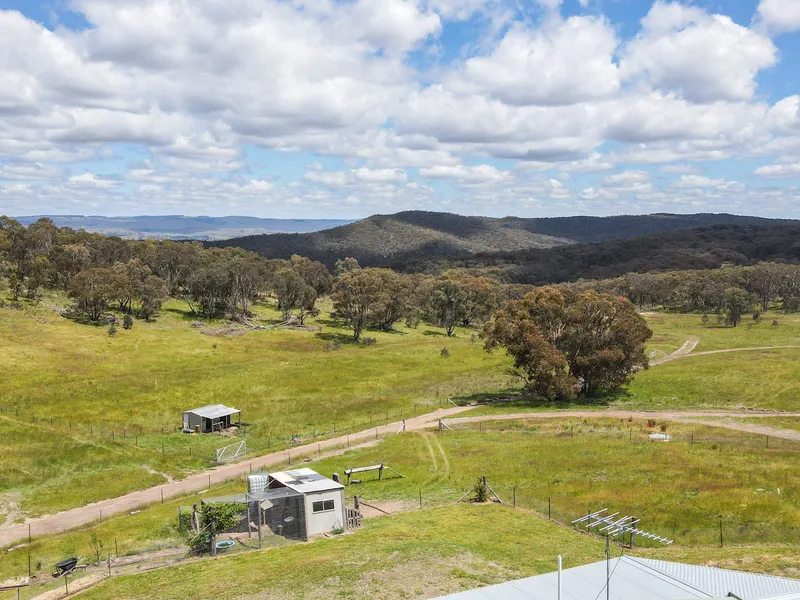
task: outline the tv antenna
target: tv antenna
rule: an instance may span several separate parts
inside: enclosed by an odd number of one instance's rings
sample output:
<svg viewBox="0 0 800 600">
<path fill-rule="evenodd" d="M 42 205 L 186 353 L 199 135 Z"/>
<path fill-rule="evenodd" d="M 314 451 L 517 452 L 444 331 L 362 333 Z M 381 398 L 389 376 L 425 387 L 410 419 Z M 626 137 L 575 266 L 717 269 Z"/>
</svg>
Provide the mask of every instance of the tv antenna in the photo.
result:
<svg viewBox="0 0 800 600">
<path fill-rule="evenodd" d="M 634 535 L 638 535 L 668 545 L 675 541 L 645 531 L 638 528 L 639 519 L 634 516 L 620 516 L 619 512 L 608 514 L 608 508 L 603 509 L 587 515 L 572 522 L 573 525 L 585 523 L 587 530 L 597 528 L 598 533 L 611 537 L 623 536 L 623 540 L 626 533 L 631 534 L 631 541 Z"/>
</svg>

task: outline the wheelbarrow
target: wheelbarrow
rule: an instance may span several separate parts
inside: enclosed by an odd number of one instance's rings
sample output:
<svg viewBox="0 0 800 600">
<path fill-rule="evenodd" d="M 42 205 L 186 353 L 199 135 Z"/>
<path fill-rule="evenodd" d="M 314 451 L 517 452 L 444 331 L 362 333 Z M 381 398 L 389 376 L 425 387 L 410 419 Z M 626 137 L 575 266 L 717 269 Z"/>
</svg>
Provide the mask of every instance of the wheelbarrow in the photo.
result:
<svg viewBox="0 0 800 600">
<path fill-rule="evenodd" d="M 63 560 L 59 562 L 55 565 L 56 571 L 54 574 L 55 578 L 68 574 L 73 571 L 76 567 L 79 559 L 74 557 Z"/>
</svg>

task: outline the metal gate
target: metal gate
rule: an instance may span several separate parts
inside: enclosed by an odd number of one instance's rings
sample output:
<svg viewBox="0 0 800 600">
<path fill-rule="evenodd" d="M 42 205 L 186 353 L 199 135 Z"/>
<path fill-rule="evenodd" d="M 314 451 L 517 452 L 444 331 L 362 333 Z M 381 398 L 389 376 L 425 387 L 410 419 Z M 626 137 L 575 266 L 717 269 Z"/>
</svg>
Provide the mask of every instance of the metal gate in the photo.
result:
<svg viewBox="0 0 800 600">
<path fill-rule="evenodd" d="M 217 464 L 233 461 L 246 455 L 246 440 L 241 440 L 243 441 L 220 448 L 216 449 L 216 460 Z"/>
</svg>

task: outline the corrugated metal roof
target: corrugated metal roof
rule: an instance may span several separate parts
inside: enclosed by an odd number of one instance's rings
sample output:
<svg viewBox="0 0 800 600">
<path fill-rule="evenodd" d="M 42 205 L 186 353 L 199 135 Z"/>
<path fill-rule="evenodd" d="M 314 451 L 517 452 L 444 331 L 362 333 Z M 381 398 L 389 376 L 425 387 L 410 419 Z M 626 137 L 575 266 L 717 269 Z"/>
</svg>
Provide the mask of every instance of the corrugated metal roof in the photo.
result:
<svg viewBox="0 0 800 600">
<path fill-rule="evenodd" d="M 791 597 L 783 598 L 777 596 L 796 593 L 800 594 L 800 580 L 788 579 L 721 569 L 635 558 L 625 556 L 611 561 L 612 574 L 610 588 L 610 597 L 614 600 L 690 600 L 696 598 L 723 598 L 732 592 L 744 600 L 795 600 Z M 557 593 L 557 572 L 488 587 L 445 596 L 441 600 L 555 600 Z M 606 560 L 584 566 L 566 569 L 562 573 L 562 600 L 592 600 L 599 597 L 605 598 L 607 571 Z"/>
<path fill-rule="evenodd" d="M 187 411 L 187 413 L 192 413 L 201 417 L 211 419 L 219 418 L 241 412 L 240 410 L 220 404 L 209 405 Z"/>
<path fill-rule="evenodd" d="M 303 468 L 284 472 L 269 473 L 271 477 L 287 487 L 305 494 L 340 489 L 344 489 L 343 485 L 321 475 L 309 468 Z"/>
<path fill-rule="evenodd" d="M 696 587 L 700 588 L 713 595 L 723 597 L 731 593 L 747 600 L 754 600 L 771 599 L 781 595 L 794 594 L 800 594 L 800 580 L 778 577 L 762 574 L 757 574 L 725 569 L 658 560 L 628 557 L 634 561 Z"/>
</svg>

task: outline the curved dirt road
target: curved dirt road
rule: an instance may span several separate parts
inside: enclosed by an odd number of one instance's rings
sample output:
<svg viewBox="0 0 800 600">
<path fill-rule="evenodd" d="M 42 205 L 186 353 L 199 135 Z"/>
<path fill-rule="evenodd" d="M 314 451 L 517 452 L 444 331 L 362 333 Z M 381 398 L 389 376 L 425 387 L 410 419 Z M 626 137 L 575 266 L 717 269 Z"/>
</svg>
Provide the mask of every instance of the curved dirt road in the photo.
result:
<svg viewBox="0 0 800 600">
<path fill-rule="evenodd" d="M 634 411 L 614 410 L 578 411 L 565 411 L 518 413 L 451 418 L 446 420 L 446 424 L 488 421 L 517 420 L 529 420 L 553 418 L 598 418 L 606 417 L 624 419 L 631 417 L 638 419 L 657 419 L 716 427 L 796 441 L 800 441 L 800 431 L 780 429 L 760 425 L 730 421 L 725 419 L 738 418 L 758 418 L 783 417 L 800 418 L 800 413 L 764 413 L 717 411 Z M 699 417 L 711 418 L 715 420 L 698 420 Z M 428 427 L 433 427 L 437 423 L 429 423 Z"/>
<path fill-rule="evenodd" d="M 0 526 L 0 548 L 28 538 L 29 528 L 32 536 L 56 533 L 98 520 L 101 514 L 105 517 L 134 510 L 144 505 L 160 502 L 163 494 L 164 499 L 208 489 L 208 484 L 239 477 L 253 469 L 273 466 L 286 461 L 290 453 L 298 458 L 302 456 L 313 456 L 324 450 L 344 450 L 349 446 L 374 439 L 378 435 L 396 434 L 403 425 L 400 421 L 356 433 L 337 437 L 257 457 L 247 461 L 223 466 L 193 475 L 185 479 L 164 484 L 55 514 L 29 519 L 20 524 Z M 758 413 L 719 411 L 660 411 L 580 410 L 487 415 L 471 417 L 456 417 L 461 413 L 469 410 L 473 407 L 451 407 L 406 420 L 406 431 L 436 428 L 440 419 L 446 419 L 448 423 L 573 417 L 656 418 L 723 428 L 792 440 L 800 441 L 800 431 L 781 430 L 765 426 L 731 422 L 723 419 L 779 416 L 784 417 L 800 417 L 800 413 Z M 697 417 L 717 418 L 712 421 L 696 421 Z"/>
<path fill-rule="evenodd" d="M 650 360 L 650 366 L 654 366 L 675 360 L 688 355 L 696 348 L 700 341 L 700 338 L 696 336 L 692 336 L 677 350 L 674 352 L 661 358 Z"/>
<path fill-rule="evenodd" d="M 701 339 L 696 336 L 691 336 L 679 349 L 672 353 L 657 359 L 650 360 L 649 364 L 651 367 L 667 363 L 672 361 L 689 357 L 705 356 L 738 352 L 759 351 L 787 349 L 800 349 L 800 346 L 796 345 L 732 348 L 695 352 L 694 351 Z"/>
<path fill-rule="evenodd" d="M 284 463 L 289 457 L 316 456 L 319 452 L 342 448 L 373 439 L 378 435 L 395 434 L 402 426 L 402 422 L 396 422 L 355 433 L 336 437 L 253 458 L 242 462 L 222 466 L 198 473 L 181 480 L 171 482 L 51 515 L 27 519 L 23 523 L 0 525 L 0 548 L 25 540 L 29 535 L 34 536 L 61 532 L 73 528 L 116 514 L 132 511 L 144 505 L 161 502 L 162 496 L 166 499 L 207 489 L 210 484 L 236 478 L 251 471 Z M 472 407 L 451 407 L 405 420 L 407 430 L 416 430 L 432 427 L 439 419 L 454 416 Z"/>
</svg>

